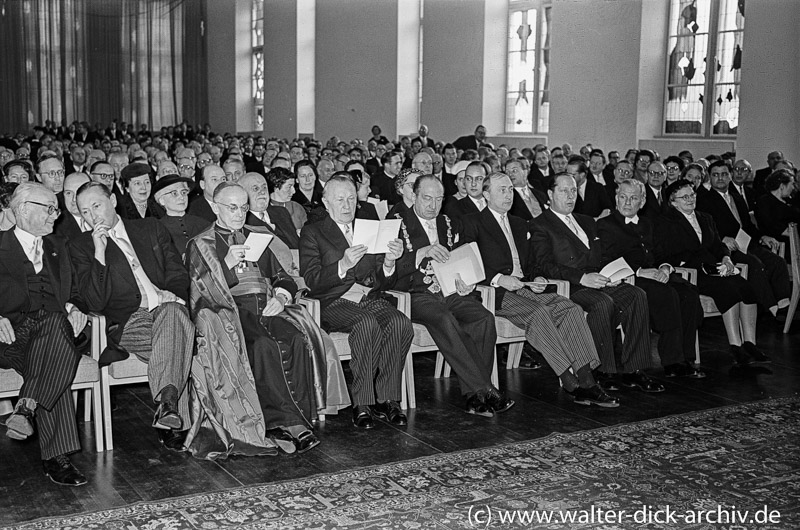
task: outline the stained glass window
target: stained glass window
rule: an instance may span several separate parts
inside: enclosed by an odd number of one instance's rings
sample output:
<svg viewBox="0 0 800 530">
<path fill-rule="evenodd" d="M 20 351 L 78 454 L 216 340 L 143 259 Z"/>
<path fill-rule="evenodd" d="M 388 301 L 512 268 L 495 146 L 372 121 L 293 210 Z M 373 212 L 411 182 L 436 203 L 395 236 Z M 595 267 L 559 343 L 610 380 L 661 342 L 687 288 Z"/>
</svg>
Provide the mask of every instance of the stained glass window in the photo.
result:
<svg viewBox="0 0 800 530">
<path fill-rule="evenodd" d="M 251 20 L 252 60 L 252 93 L 254 109 L 254 130 L 262 130 L 264 125 L 264 65 L 263 56 L 264 34 L 264 0 L 252 0 Z"/>
</svg>

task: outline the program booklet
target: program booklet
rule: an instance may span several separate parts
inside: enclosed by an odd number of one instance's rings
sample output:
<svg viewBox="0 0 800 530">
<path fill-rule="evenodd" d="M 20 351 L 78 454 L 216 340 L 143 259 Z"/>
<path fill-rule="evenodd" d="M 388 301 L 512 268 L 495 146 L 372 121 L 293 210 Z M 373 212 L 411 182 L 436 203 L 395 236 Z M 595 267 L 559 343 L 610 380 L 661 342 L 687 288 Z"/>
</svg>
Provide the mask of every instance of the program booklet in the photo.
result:
<svg viewBox="0 0 800 530">
<path fill-rule="evenodd" d="M 385 253 L 389 251 L 387 244 L 398 237 L 399 232 L 402 220 L 398 219 L 391 219 L 379 221 L 360 219 L 355 219 L 355 223 L 353 233 L 353 246 L 364 244 L 368 247 L 367 254 L 378 254 Z"/>
<path fill-rule="evenodd" d="M 623 257 L 621 257 L 609 263 L 600 271 L 600 274 L 608 278 L 612 282 L 616 282 L 622 280 L 635 274 Z"/>
<path fill-rule="evenodd" d="M 475 242 L 471 242 L 456 249 L 450 252 L 450 258 L 446 263 L 441 263 L 431 260 L 431 264 L 434 272 L 442 289 L 442 295 L 447 296 L 457 291 L 455 283 L 457 276 L 467 285 L 477 284 L 485 279 L 485 272 L 482 261 L 480 252 Z"/>
</svg>

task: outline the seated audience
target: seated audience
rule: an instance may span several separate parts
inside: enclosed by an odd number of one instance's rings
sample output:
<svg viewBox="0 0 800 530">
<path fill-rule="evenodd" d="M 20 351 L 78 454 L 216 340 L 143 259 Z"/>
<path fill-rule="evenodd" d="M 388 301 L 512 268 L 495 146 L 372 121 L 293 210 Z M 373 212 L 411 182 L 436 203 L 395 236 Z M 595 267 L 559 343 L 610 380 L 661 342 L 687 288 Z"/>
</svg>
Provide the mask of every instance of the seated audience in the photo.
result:
<svg viewBox="0 0 800 530">
<path fill-rule="evenodd" d="M 613 206 L 604 187 L 592 179 L 588 178 L 589 171 L 587 165 L 580 156 L 573 156 L 570 159 L 566 169 L 567 174 L 571 175 L 576 182 L 578 194 L 574 208 L 577 213 L 589 216 L 596 219 L 604 217 L 610 213 Z"/>
<path fill-rule="evenodd" d="M 152 177 L 149 165 L 142 163 L 134 163 L 123 168 L 120 177 L 120 185 L 125 191 L 124 195 L 119 199 L 116 207 L 117 213 L 124 219 L 134 220 L 148 217 L 161 218 L 164 214 L 163 208 L 157 204 L 151 193 L 152 189 Z"/>
<path fill-rule="evenodd" d="M 663 196 L 664 184 L 667 177 L 667 171 L 665 165 L 657 161 L 653 161 L 648 165 L 647 174 L 647 181 L 644 186 L 645 190 L 645 202 L 641 208 L 642 215 L 653 221 L 663 214 L 667 206 L 666 201 Z"/>
<path fill-rule="evenodd" d="M 306 209 L 291 198 L 296 194 L 296 181 L 295 174 L 289 170 L 281 167 L 275 167 L 267 173 L 267 181 L 273 191 L 270 195 L 268 211 L 270 213 L 278 209 L 282 209 L 288 212 L 291 218 L 295 231 L 299 234 L 300 229 L 306 224 L 308 217 Z M 297 163 L 302 163 L 305 161 L 301 161 Z"/>
<path fill-rule="evenodd" d="M 63 192 L 65 176 L 64 167 L 63 163 L 56 156 L 52 151 L 50 155 L 45 155 L 38 160 L 36 169 L 39 180 L 44 186 L 58 196 Z"/>
<path fill-rule="evenodd" d="M 235 158 L 228 158 L 222 165 L 226 178 L 228 182 L 237 182 L 245 173 L 245 166 L 241 159 Z"/>
<path fill-rule="evenodd" d="M 782 152 L 777 150 L 768 153 L 767 160 L 767 167 L 761 168 L 756 171 L 754 177 L 752 184 L 753 194 L 757 201 L 768 191 L 765 186 L 766 180 L 777 168 L 777 165 L 781 162 L 785 160 Z"/>
<path fill-rule="evenodd" d="M 550 164 L 550 156 L 545 148 L 535 153 L 534 163 L 531 167 L 527 177 L 528 182 L 530 186 L 544 193 L 546 193 L 548 183 L 555 173 L 553 168 Z"/>
<path fill-rule="evenodd" d="M 15 183 L 19 184 L 27 182 L 36 182 L 35 173 L 33 167 L 29 161 L 23 160 L 13 160 L 3 165 L 3 181 L 9 183 Z"/>
<path fill-rule="evenodd" d="M 381 159 L 382 168 L 373 175 L 371 179 L 372 196 L 387 201 L 390 206 L 400 202 L 400 197 L 397 195 L 394 180 L 400 172 L 402 168 L 402 154 L 392 151 L 387 151 Z M 337 168 L 337 172 L 343 170 L 344 164 L 341 169 Z"/>
<path fill-rule="evenodd" d="M 647 183 L 648 177 L 648 168 L 651 162 L 656 160 L 655 154 L 649 150 L 644 149 L 637 151 L 634 161 L 634 178 L 645 184 Z"/>
<path fill-rule="evenodd" d="M 400 196 L 402 200 L 391 207 L 386 218 L 393 218 L 401 216 L 407 211 L 412 209 L 415 199 L 415 195 L 413 191 L 414 181 L 424 174 L 420 170 L 409 168 L 402 170 L 394 180 L 395 193 Z"/>
<path fill-rule="evenodd" d="M 509 214 L 521 218 L 526 221 L 539 216 L 547 207 L 547 198 L 546 194 L 530 184 L 524 170 L 522 162 L 518 159 L 509 159 L 506 164 L 505 172 L 510 178 L 514 187 L 514 195 L 512 205 Z M 545 153 L 545 151 L 540 151 L 537 155 L 540 153 Z"/>
<path fill-rule="evenodd" d="M 755 214 L 758 225 L 763 233 L 789 245 L 789 239 L 787 230 L 790 222 L 800 224 L 800 208 L 791 202 L 791 197 L 796 191 L 797 187 L 795 175 L 789 170 L 784 169 L 773 172 L 765 181 L 765 187 L 766 193 L 756 202 Z"/>
<path fill-rule="evenodd" d="M 190 190 L 194 187 L 194 181 L 178 175 L 168 175 L 157 181 L 153 189 L 153 198 L 165 211 L 165 215 L 158 220 L 167 230 L 179 254 L 183 257 L 186 252 L 187 242 L 208 227 L 210 223 L 206 220 L 186 213 L 188 206 Z"/>
<path fill-rule="evenodd" d="M 202 193 L 196 195 L 190 199 L 188 211 L 189 214 L 206 220 L 210 224 L 217 220 L 212 207 L 214 192 L 217 186 L 226 181 L 224 170 L 216 164 L 211 164 L 200 168 L 197 172 Z"/>
<path fill-rule="evenodd" d="M 301 205 L 310 216 L 313 210 L 324 208 L 321 200 L 322 196 L 322 187 L 318 182 L 317 167 L 309 160 L 301 160 L 294 165 L 294 173 L 296 189 L 294 193 L 291 197 L 291 200 Z"/>
<path fill-rule="evenodd" d="M 63 198 L 64 202 L 64 209 L 56 220 L 54 227 L 55 233 L 69 240 L 76 238 L 82 233 L 91 229 L 84 221 L 82 217 L 76 201 L 77 197 L 77 190 L 84 184 L 90 181 L 89 177 L 83 173 L 72 173 L 65 179 L 64 184 Z"/>
<path fill-rule="evenodd" d="M 262 226 L 266 227 L 286 244 L 290 249 L 297 249 L 299 241 L 298 233 L 290 213 L 286 208 L 279 206 L 270 206 L 270 198 L 266 179 L 258 173 L 247 173 L 238 179 L 238 183 L 248 192 L 250 209 L 247 215 L 246 224 L 254 226 Z M 292 173 L 284 168 L 272 168 L 279 171 L 286 170 L 283 174 L 291 177 Z"/>
<path fill-rule="evenodd" d="M 12 182 L 0 182 L 0 231 L 4 231 L 13 228 L 16 223 L 13 211 L 10 207 L 10 201 L 15 189 L 19 184 Z"/>
<path fill-rule="evenodd" d="M 756 200 L 752 187 L 746 186 L 746 184 L 752 174 L 752 166 L 746 159 L 741 159 L 736 161 L 733 165 L 729 190 L 731 194 L 737 195 L 742 198 L 749 214 L 754 211 Z"/>
<path fill-rule="evenodd" d="M 685 166 L 683 159 L 674 155 L 666 158 L 663 163 L 666 171 L 666 180 L 663 186 L 665 188 L 680 178 Z"/>
<path fill-rule="evenodd" d="M 445 214 L 452 219 L 457 220 L 466 215 L 477 213 L 486 208 L 486 200 L 483 193 L 483 183 L 488 173 L 486 165 L 478 160 L 471 162 L 467 165 L 463 179 L 465 189 L 467 196 L 457 201 L 452 201 L 448 203 L 445 209 Z"/>
</svg>

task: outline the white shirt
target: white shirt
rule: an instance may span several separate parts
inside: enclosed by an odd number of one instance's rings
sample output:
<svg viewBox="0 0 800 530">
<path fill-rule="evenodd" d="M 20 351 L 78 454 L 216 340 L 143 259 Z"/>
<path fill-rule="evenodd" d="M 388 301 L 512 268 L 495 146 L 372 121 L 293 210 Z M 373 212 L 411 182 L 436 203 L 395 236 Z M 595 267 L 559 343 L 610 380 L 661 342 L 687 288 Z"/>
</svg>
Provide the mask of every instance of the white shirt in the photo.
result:
<svg viewBox="0 0 800 530">
<path fill-rule="evenodd" d="M 702 230 L 700 226 L 695 212 L 688 214 L 681 212 L 684 216 L 689 222 L 697 236 L 699 241 L 702 242 Z"/>
<path fill-rule="evenodd" d="M 485 198 L 478 199 L 474 199 L 473 197 L 468 195 L 469 199 L 474 203 L 479 211 L 482 211 L 486 206 L 486 202 Z"/>
<path fill-rule="evenodd" d="M 506 225 L 508 230 L 507 236 L 513 263 L 511 276 L 522 278 L 523 274 L 521 268 L 521 264 L 515 240 L 511 231 L 507 213 L 503 214 L 495 211 L 490 208 L 489 210 L 505 235 L 506 233 Z M 492 286 L 497 287 L 499 278 L 503 275 L 497 273 L 490 283 Z M 504 222 L 504 216 L 507 226 Z"/>
<path fill-rule="evenodd" d="M 596 174 L 598 175 L 592 174 L 592 175 L 597 183 L 598 183 L 604 186 L 606 185 L 606 182 L 602 174 L 603 173 L 599 174 Z"/>
<path fill-rule="evenodd" d="M 14 232 L 25 254 L 29 261 L 34 262 L 36 242 L 42 239 L 40 236 L 35 236 L 22 229 L 19 226 L 15 226 Z M 39 244 L 42 245 L 41 241 Z"/>
<path fill-rule="evenodd" d="M 555 211 L 551 209 L 551 210 L 567 227 L 571 231 L 573 231 L 571 224 L 574 225 L 575 229 L 577 232 L 577 236 L 587 248 L 590 248 L 588 237 L 577 221 L 572 214 L 564 215 Z"/>
</svg>

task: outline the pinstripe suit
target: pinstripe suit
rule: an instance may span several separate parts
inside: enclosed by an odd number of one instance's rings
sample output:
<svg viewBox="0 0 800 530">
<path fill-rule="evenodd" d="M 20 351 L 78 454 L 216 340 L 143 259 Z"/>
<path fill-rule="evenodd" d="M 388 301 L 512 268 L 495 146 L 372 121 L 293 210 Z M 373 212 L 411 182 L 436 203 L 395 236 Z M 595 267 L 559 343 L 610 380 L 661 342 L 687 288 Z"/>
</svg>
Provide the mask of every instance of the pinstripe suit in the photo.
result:
<svg viewBox="0 0 800 530">
<path fill-rule="evenodd" d="M 571 299 L 588 312 L 587 320 L 605 372 L 612 373 L 630 373 L 650 366 L 649 339 L 649 325 L 647 296 L 641 289 L 626 283 L 617 286 L 600 289 L 586 288 L 579 283 L 584 273 L 599 272 L 602 251 L 594 218 L 579 214 L 572 215 L 586 234 L 590 244 L 588 249 L 582 242 L 552 210 L 548 210 L 531 222 L 531 258 L 529 262 L 531 274 L 569 281 L 571 285 Z M 614 332 L 620 323 L 625 333 L 621 359 L 617 362 L 614 352 Z"/>
<path fill-rule="evenodd" d="M 26 274 L 33 273 L 33 268 L 13 230 L 0 232 L 0 296 L 0 315 L 10 320 L 16 336 L 15 342 L 9 345 L 0 344 L 0 367 L 13 369 L 20 373 L 24 380 L 19 396 L 33 399 L 38 404 L 35 414 L 42 460 L 80 450 L 73 402 L 69 388 L 74 378 L 80 357 L 74 346 L 72 325 L 68 322 L 65 307 L 67 301 L 77 302 L 77 290 L 72 282 L 72 268 L 68 251 L 63 238 L 53 235 L 43 237 L 43 268 L 41 273 L 48 276 L 59 312 L 32 309 Z"/>
<path fill-rule="evenodd" d="M 344 278 L 338 276 L 338 263 L 348 246 L 347 239 L 328 214 L 323 220 L 303 227 L 300 239 L 300 269 L 312 296 L 320 300 L 322 327 L 328 331 L 348 331 L 352 357 L 349 365 L 353 374 L 352 392 L 354 405 L 370 405 L 388 400 L 400 401 L 402 368 L 413 338 L 412 322 L 380 296 L 382 291 L 391 288 L 396 280 L 396 272 L 387 278 L 383 271 L 383 255 L 364 255 L 356 266 L 348 270 Z M 372 289 L 359 304 L 341 298 L 356 282 Z"/>
<path fill-rule="evenodd" d="M 582 309 L 568 299 L 554 293 L 535 294 L 527 288 L 511 291 L 496 287 L 496 314 L 508 319 L 515 325 L 526 330 L 526 340 L 540 352 L 558 376 L 570 368 L 575 371 L 587 365 L 595 369 L 600 363 Z M 513 269 L 511 249 L 501 227 L 488 207 L 479 213 L 462 218 L 463 225 L 464 243 L 476 242 L 480 250 L 486 275 L 485 284 L 489 284 L 497 274 L 510 275 Z M 512 235 L 524 272 L 528 254 L 528 233 L 525 221 L 515 216 L 508 216 Z"/>
</svg>

